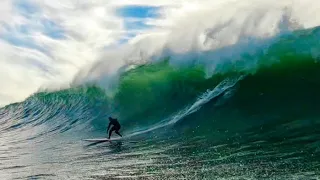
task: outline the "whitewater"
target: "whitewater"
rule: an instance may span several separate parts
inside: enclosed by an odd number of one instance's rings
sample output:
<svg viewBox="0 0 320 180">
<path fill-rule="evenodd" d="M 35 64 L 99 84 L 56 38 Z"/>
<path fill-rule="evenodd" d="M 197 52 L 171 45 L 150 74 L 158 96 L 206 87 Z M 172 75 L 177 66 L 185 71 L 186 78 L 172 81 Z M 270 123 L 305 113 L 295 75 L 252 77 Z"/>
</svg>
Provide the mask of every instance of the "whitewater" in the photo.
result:
<svg viewBox="0 0 320 180">
<path fill-rule="evenodd" d="M 0 111 L 0 179 L 318 179 L 320 175 L 319 132 L 320 78 L 320 18 L 320 3 L 314 0 L 298 1 L 267 1 L 253 0 L 239 1 L 235 0 L 215 1 L 205 0 L 201 2 L 189 1 L 182 5 L 165 8 L 161 11 L 161 15 L 154 23 L 161 25 L 131 39 L 126 43 L 114 47 L 104 48 L 87 46 L 95 56 L 86 62 L 69 60 L 80 69 L 62 68 L 61 64 L 52 64 L 53 73 L 58 73 L 60 80 L 43 76 L 39 83 L 30 83 L 25 92 L 14 91 L 9 88 L 3 88 L 1 94 L 11 94 L 6 97 L 18 96 L 12 101 L 3 100 L 4 104 Z M 102 138 L 107 136 L 106 130 L 109 116 L 118 118 L 124 138 L 111 143 L 91 143 L 82 139 Z M 9 81 L 15 84 L 20 81 Z"/>
</svg>

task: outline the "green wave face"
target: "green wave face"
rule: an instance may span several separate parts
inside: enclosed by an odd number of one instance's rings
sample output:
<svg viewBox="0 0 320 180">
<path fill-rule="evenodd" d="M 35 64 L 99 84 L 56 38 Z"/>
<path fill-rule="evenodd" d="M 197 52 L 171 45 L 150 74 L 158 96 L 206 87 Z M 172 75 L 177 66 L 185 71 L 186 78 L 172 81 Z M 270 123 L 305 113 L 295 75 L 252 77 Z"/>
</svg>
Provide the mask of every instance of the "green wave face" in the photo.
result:
<svg viewBox="0 0 320 180">
<path fill-rule="evenodd" d="M 254 56 L 246 54 L 233 61 L 222 61 L 212 76 L 208 77 L 206 72 L 207 68 L 203 63 L 195 63 L 184 66 L 175 66 L 170 64 L 173 57 L 169 57 L 155 63 L 151 63 L 139 66 L 124 73 L 120 77 L 117 89 L 114 95 L 110 96 L 105 93 L 104 89 L 94 85 L 82 86 L 55 92 L 43 92 L 33 95 L 24 102 L 7 106 L 3 110 L 13 110 L 19 106 L 29 110 L 24 112 L 25 118 L 33 111 L 52 114 L 51 120 L 56 114 L 67 116 L 72 119 L 87 119 L 96 130 L 105 130 L 107 122 L 107 116 L 117 116 L 127 131 L 134 131 L 152 127 L 160 122 L 168 121 L 187 107 L 197 103 L 199 97 L 208 91 L 215 89 L 217 85 L 227 78 L 244 76 L 235 86 L 226 90 L 200 107 L 196 111 L 182 118 L 172 127 L 186 135 L 191 135 L 198 133 L 207 135 L 224 132 L 232 133 L 245 131 L 251 128 L 260 128 L 269 124 L 275 124 L 300 119 L 317 117 L 317 108 L 319 104 L 319 81 L 320 66 L 319 62 L 320 44 L 317 39 L 320 35 L 320 27 L 296 32 L 275 38 L 267 49 L 260 49 Z M 76 112 L 79 114 L 74 117 L 71 112 Z M 193 62 L 203 62 L 203 60 Z M 78 118 L 82 116 L 87 118 Z"/>
<path fill-rule="evenodd" d="M 202 93 L 218 84 L 222 77 L 215 76 L 214 78 L 206 79 L 205 77 L 205 73 L 202 67 L 194 67 L 181 69 L 170 66 L 168 61 L 161 62 L 163 63 L 145 65 L 128 72 L 122 76 L 117 93 L 114 100 L 117 104 L 119 108 L 119 112 L 121 119 L 127 119 L 133 123 L 140 122 L 147 125 L 150 125 L 169 116 L 190 103 L 194 102 Z"/>
</svg>

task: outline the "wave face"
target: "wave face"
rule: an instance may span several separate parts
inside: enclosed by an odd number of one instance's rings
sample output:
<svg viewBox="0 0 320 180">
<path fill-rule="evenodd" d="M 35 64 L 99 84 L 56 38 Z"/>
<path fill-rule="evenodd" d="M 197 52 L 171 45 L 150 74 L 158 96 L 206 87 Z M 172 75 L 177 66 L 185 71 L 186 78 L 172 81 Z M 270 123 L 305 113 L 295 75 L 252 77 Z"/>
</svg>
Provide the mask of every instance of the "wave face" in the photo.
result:
<svg viewBox="0 0 320 180">
<path fill-rule="evenodd" d="M 268 48 L 262 47 L 253 54 L 243 53 L 237 61 L 230 60 L 216 66 L 215 72 L 208 73 L 207 68 L 202 62 L 212 57 L 209 51 L 185 66 L 177 66 L 174 62 L 174 56 L 169 56 L 158 61 L 141 65 L 126 71 L 120 75 L 116 90 L 110 94 L 97 85 L 83 85 L 55 92 L 38 92 L 22 102 L 9 105 L 0 110 L 0 141 L 8 143 L 1 150 L 0 158 L 4 161 L 0 165 L 4 178 L 46 177 L 62 178 L 71 173 L 80 178 L 144 177 L 149 178 L 225 178 L 307 178 L 317 177 L 319 163 L 318 140 L 319 128 L 320 86 L 320 44 L 318 40 L 320 36 L 320 28 L 316 27 L 312 29 L 295 31 L 268 41 Z M 125 140 L 121 144 L 92 146 L 80 141 L 80 139 L 105 136 L 108 115 L 118 117 L 122 125 L 122 132 L 128 139 L 138 141 L 133 145 Z M 104 169 L 113 168 L 113 172 L 101 173 Z M 48 164 L 58 163 L 49 170 Z M 69 168 L 62 170 L 59 164 Z M 7 147 L 18 151 L 7 151 Z M 11 172 L 19 172 L 19 175 Z"/>
</svg>

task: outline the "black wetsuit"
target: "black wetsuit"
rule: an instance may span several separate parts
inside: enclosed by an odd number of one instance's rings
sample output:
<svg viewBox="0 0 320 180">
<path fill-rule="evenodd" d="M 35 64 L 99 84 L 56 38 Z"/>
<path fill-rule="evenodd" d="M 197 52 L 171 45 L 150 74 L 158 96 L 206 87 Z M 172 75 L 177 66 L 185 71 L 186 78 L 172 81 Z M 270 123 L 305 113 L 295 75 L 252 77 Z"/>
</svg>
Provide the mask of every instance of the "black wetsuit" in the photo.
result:
<svg viewBox="0 0 320 180">
<path fill-rule="evenodd" d="M 122 137 L 122 136 L 119 132 L 119 131 L 121 127 L 121 126 L 117 119 L 114 119 L 110 117 L 110 119 L 109 117 L 110 122 L 108 126 L 109 135 L 109 139 L 110 139 L 112 132 L 115 131 L 115 133 Z M 110 130 L 109 132 L 109 129 L 112 124 L 113 126 Z"/>
</svg>

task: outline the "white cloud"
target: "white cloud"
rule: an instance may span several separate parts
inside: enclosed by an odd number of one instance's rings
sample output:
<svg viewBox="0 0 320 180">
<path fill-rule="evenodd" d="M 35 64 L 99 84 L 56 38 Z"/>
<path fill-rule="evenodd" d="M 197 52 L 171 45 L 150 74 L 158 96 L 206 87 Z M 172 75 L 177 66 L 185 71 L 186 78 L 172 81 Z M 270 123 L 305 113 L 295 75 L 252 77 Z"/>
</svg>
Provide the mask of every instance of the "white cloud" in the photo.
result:
<svg viewBox="0 0 320 180">
<path fill-rule="evenodd" d="M 124 31 L 122 20 L 116 16 L 111 7 L 102 1 L 86 2 L 73 0 L 47 1 L 23 1 L 23 3 L 31 3 L 37 9 L 28 17 L 23 16 L 14 5 L 12 1 L 3 1 L 0 3 L 1 11 L 0 21 L 7 27 L 2 29 L 3 36 L 15 36 L 16 40 L 15 45 L 10 42 L 1 41 L 0 44 L 0 75 L 0 79 L 2 83 L 0 106 L 8 103 L 22 100 L 44 85 L 55 84 L 64 84 L 71 81 L 75 73 L 85 65 L 95 60 L 103 50 L 105 46 L 109 46 L 116 42 L 121 38 Z M 59 27 L 62 31 L 62 38 L 56 38 L 52 37 L 55 32 L 51 34 L 44 33 L 49 27 L 45 27 L 45 22 L 49 22 Z M 28 29 L 28 33 L 20 32 L 21 25 Z M 26 41 L 32 45 L 23 45 Z"/>
<path fill-rule="evenodd" d="M 1 101 L 4 105 L 8 101 L 10 102 L 25 98 L 25 92 L 30 93 L 35 92 L 40 85 L 46 81 L 51 79 L 50 73 L 45 73 L 41 67 L 33 65 L 39 60 L 45 67 L 45 63 L 48 58 L 47 56 L 36 51 L 24 48 L 16 47 L 2 41 L 0 41 L 0 52 L 1 56 L 0 61 L 0 80 L 2 84 L 0 93 L 3 97 L 2 96 Z"/>
<path fill-rule="evenodd" d="M 12 5 L 10 0 L 4 0 L 0 1 L 0 13 L 1 11 L 0 21 L 6 20 L 8 19 L 12 19 Z"/>
</svg>

